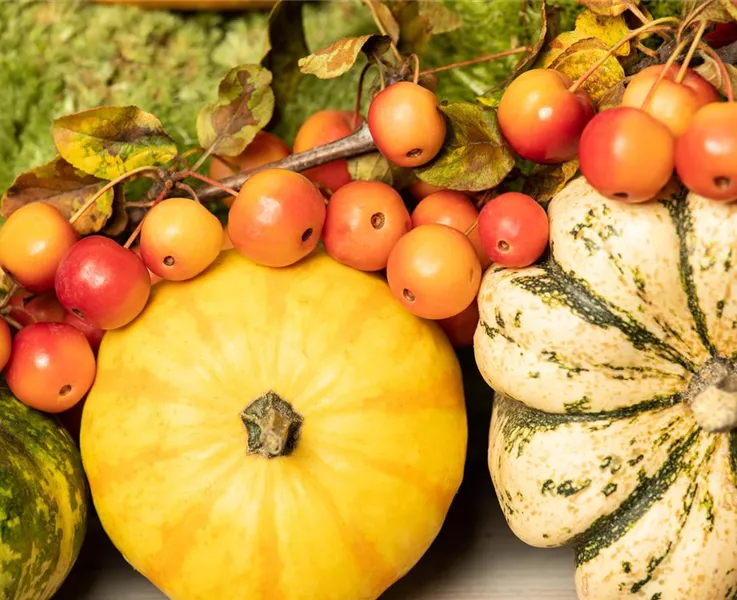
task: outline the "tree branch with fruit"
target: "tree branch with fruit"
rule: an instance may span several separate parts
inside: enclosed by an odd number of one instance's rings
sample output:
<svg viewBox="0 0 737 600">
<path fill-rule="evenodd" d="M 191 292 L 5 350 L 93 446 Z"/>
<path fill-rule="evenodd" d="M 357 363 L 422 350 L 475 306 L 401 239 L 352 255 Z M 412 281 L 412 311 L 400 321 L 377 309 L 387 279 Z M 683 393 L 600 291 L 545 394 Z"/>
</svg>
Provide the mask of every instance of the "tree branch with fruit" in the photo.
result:
<svg viewBox="0 0 737 600">
<path fill-rule="evenodd" d="M 23 333 L 32 325 L 63 322 L 69 340 L 82 331 L 93 353 L 105 331 L 126 326 L 142 312 L 156 280 L 185 281 L 199 276 L 228 248 L 270 268 L 288 268 L 322 246 L 335 260 L 359 270 L 383 273 L 395 298 L 413 314 L 438 321 L 458 345 L 470 345 L 478 315 L 475 300 L 483 272 L 490 264 L 521 269 L 543 259 L 548 245 L 547 202 L 573 178 L 582 174 L 602 196 L 632 203 L 649 202 L 674 181 L 707 198 L 724 202 L 737 201 L 737 109 L 732 96 L 737 80 L 737 8 L 730 0 L 684 1 L 681 15 L 653 19 L 638 2 L 584 0 L 573 31 L 554 32 L 551 6 L 540 0 L 535 5 L 539 28 L 535 36 L 501 51 L 425 68 L 422 50 L 436 38 L 464 25 L 444 4 L 364 1 L 378 32 L 342 39 L 311 53 L 304 42 L 300 2 L 279 2 L 271 13 L 267 50 L 258 64 L 242 64 L 225 73 L 213 101 L 203 106 L 197 118 L 198 148 L 178 148 L 157 117 L 135 106 L 96 107 L 54 119 L 51 132 L 59 156 L 18 176 L 1 200 L 0 263 L 5 275 L 5 298 L 0 309 L 0 363 L 15 394 L 30 405 L 53 411 L 69 408 L 87 393 L 90 368 L 80 371 L 79 380 L 63 379 L 73 355 L 60 360 L 51 388 L 20 389 L 16 374 L 47 368 L 34 363 L 30 354 L 45 338 Z M 284 114 L 305 78 L 336 79 L 355 69 L 362 69 L 354 109 L 323 109 L 306 120 L 295 133 L 291 147 L 279 134 Z M 444 99 L 444 79 L 496 60 L 513 60 L 506 80 L 462 98 Z M 10 326 L 21 329 L 12 345 Z M 289 43 L 271 43 L 286 32 Z M 365 118 L 359 109 L 367 101 Z"/>
</svg>

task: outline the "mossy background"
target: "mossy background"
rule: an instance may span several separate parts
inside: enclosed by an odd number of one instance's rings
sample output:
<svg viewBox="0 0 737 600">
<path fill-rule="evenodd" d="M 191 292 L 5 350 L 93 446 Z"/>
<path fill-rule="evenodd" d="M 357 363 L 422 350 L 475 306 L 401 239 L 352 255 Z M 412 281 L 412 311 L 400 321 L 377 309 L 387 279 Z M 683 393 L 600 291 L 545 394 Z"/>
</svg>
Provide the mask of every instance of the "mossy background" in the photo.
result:
<svg viewBox="0 0 737 600">
<path fill-rule="evenodd" d="M 184 147 L 196 146 L 195 119 L 200 106 L 214 98 L 219 80 L 234 65 L 259 61 L 264 48 L 268 10 L 219 13 L 174 12 L 70 1 L 36 2 L 22 0 L 0 3 L 0 151 L 0 192 L 4 191 L 18 173 L 44 163 L 56 155 L 49 131 L 53 117 L 95 106 L 134 104 L 158 116 L 171 136 Z M 423 67 L 432 67 L 502 50 L 535 40 L 540 25 L 535 2 L 522 0 L 440 0 L 464 20 L 460 29 L 433 37 L 421 55 Z M 314 51 L 343 36 L 377 32 L 366 9 L 356 0 L 306 2 L 303 13 L 308 46 Z M 359 68 L 337 79 L 324 81 L 310 76 L 302 77 L 296 97 L 282 110 L 286 117 L 279 130 L 290 143 L 298 125 L 311 113 L 325 107 L 352 108 Z M 438 95 L 444 100 L 470 100 L 506 77 L 516 58 L 511 58 L 440 74 Z M 573 0 L 554 0 L 548 3 L 559 8 L 562 28 L 570 27 L 582 7 Z M 658 0 L 647 3 L 652 13 L 677 13 L 679 2 Z"/>
</svg>

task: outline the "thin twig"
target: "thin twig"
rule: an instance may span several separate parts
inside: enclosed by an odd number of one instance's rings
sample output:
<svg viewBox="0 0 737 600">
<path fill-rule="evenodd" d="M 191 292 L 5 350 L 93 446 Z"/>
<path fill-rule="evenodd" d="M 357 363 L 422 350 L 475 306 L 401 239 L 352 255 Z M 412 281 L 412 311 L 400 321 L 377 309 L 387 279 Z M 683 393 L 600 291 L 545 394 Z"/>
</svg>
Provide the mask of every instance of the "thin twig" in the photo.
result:
<svg viewBox="0 0 737 600">
<path fill-rule="evenodd" d="M 528 52 L 530 49 L 525 46 L 520 47 L 493 54 L 475 58 L 430 69 L 419 72 L 419 76 L 421 76 L 458 68 L 496 59 L 524 52 Z"/>
<path fill-rule="evenodd" d="M 72 215 L 68 222 L 72 225 L 105 193 L 116 185 L 137 174 L 150 171 L 158 171 L 160 176 L 164 173 L 159 167 L 149 166 L 144 166 L 132 170 L 122 175 L 104 186 L 95 194 L 76 212 Z"/>
<path fill-rule="evenodd" d="M 192 187 L 180 181 L 176 183 L 174 187 L 178 189 L 181 189 L 188 193 L 194 201 L 201 202 L 197 194 Z"/>
<path fill-rule="evenodd" d="M 372 138 L 366 122 L 353 133 L 337 141 L 302 152 L 293 154 L 279 161 L 267 164 L 246 172 L 236 174 L 217 182 L 219 185 L 206 185 L 197 189 L 201 202 L 207 202 L 220 199 L 232 192 L 226 192 L 221 188 L 230 188 L 231 191 L 240 190 L 241 186 L 254 174 L 263 170 L 273 168 L 279 168 L 299 172 L 339 159 L 345 159 L 376 151 L 376 146 Z"/>
<path fill-rule="evenodd" d="M 224 192 L 233 196 L 237 196 L 238 192 L 231 188 L 221 182 L 215 180 L 208 177 L 192 171 L 185 171 L 179 174 L 179 180 L 183 179 L 187 177 L 192 177 L 200 180 L 223 191 Z"/>
<path fill-rule="evenodd" d="M 467 237 L 476 230 L 476 229 L 478 225 L 478 218 L 476 218 L 472 225 L 468 227 L 464 233 L 465 236 Z"/>
<path fill-rule="evenodd" d="M 354 129 L 357 128 L 360 122 L 360 115 L 362 100 L 364 80 L 367 72 L 374 63 L 367 63 L 361 71 L 357 87 L 357 94 L 354 106 L 353 121 L 352 125 Z"/>
</svg>

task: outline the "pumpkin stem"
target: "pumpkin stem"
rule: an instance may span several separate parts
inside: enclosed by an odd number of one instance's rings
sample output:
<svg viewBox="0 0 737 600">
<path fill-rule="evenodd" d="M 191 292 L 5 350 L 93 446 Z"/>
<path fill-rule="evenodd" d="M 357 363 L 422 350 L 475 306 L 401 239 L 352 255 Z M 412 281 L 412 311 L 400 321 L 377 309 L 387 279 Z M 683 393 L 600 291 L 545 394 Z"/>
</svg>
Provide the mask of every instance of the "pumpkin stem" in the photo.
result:
<svg viewBox="0 0 737 600">
<path fill-rule="evenodd" d="M 273 391 L 269 391 L 254 401 L 241 412 L 240 417 L 246 427 L 248 439 L 248 454 L 258 454 L 270 459 L 290 454 L 295 448 L 303 420 L 302 416 L 297 413 L 290 404 Z"/>
<path fill-rule="evenodd" d="M 720 433 L 730 431 L 737 427 L 737 365 L 723 358 L 714 358 L 707 362 L 692 378 L 684 394 L 684 398 L 689 404 L 694 417 L 698 424 L 703 430 L 714 433 Z"/>
</svg>

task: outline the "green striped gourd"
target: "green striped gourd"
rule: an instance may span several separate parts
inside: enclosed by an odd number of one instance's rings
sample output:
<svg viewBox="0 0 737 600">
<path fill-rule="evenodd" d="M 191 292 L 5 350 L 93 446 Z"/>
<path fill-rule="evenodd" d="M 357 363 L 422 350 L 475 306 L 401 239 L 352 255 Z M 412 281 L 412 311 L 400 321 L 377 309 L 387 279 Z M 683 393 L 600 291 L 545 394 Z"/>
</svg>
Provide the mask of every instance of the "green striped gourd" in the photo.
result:
<svg viewBox="0 0 737 600">
<path fill-rule="evenodd" d="M 571 544 L 575 551 L 577 593 L 580 599 L 737 600 L 737 434 L 737 271 L 737 205 L 723 205 L 677 189 L 641 206 L 609 201 L 595 192 L 583 178 L 576 178 L 553 199 L 548 208 L 551 230 L 550 255 L 542 264 L 519 270 L 490 267 L 485 275 L 479 297 L 480 321 L 475 337 L 475 354 L 481 373 L 496 393 L 490 432 L 489 467 L 499 501 L 513 532 L 528 544 L 544 548 Z"/>
<path fill-rule="evenodd" d="M 57 421 L 24 405 L 12 396 L 4 381 L 0 378 L 0 600 L 47 600 L 53 596 L 67 577 L 79 554 L 86 531 L 88 500 L 85 480 L 79 451 L 68 434 Z"/>
</svg>

